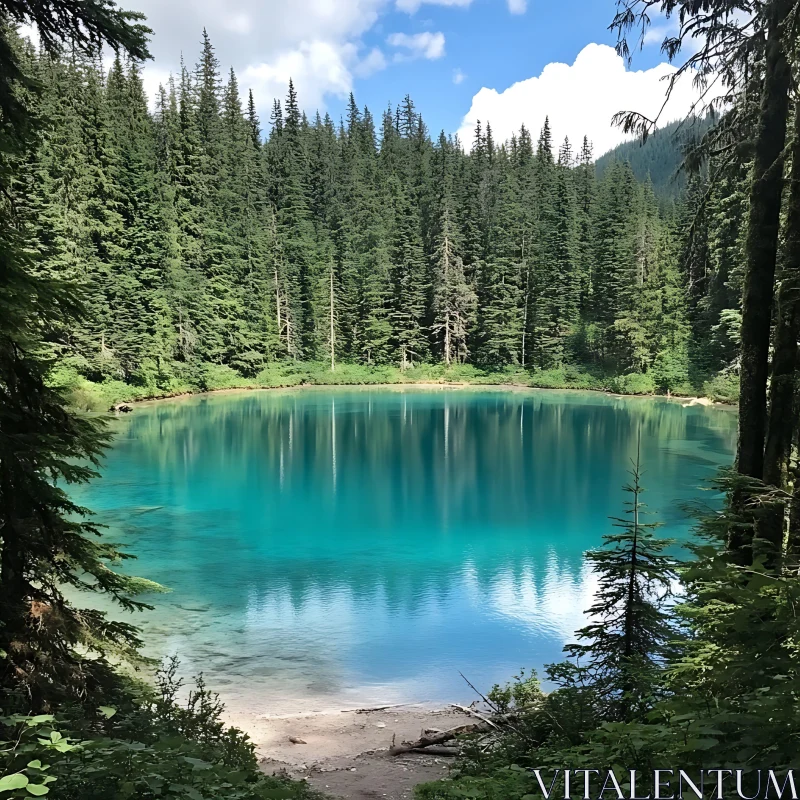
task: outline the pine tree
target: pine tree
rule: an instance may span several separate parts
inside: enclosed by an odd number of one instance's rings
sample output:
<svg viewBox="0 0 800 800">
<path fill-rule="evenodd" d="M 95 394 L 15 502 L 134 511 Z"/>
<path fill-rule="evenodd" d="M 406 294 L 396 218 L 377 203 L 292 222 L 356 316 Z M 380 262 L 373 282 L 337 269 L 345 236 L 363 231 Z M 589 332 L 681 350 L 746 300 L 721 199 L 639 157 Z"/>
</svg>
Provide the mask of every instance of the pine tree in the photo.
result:
<svg viewBox="0 0 800 800">
<path fill-rule="evenodd" d="M 555 170 L 552 202 L 553 212 L 548 233 L 549 243 L 550 274 L 548 279 L 557 290 L 549 299 L 549 320 L 546 349 L 552 362 L 562 363 L 566 354 L 566 342 L 573 332 L 578 318 L 580 298 L 580 282 L 577 247 L 577 209 L 572 169 L 572 158 L 569 140 L 564 141 Z"/>
<path fill-rule="evenodd" d="M 593 250 L 593 223 L 595 211 L 596 181 L 592 144 L 585 135 L 579 155 L 575 178 L 577 209 L 577 258 L 580 292 L 579 311 L 583 319 L 588 318 L 591 305 L 592 286 L 591 281 Z"/>
<path fill-rule="evenodd" d="M 505 143 L 498 142 L 490 124 L 477 124 L 471 153 L 443 134 L 434 145 L 411 97 L 383 114 L 379 134 L 371 112 L 349 97 L 345 116 L 338 128 L 328 116 L 305 117 L 292 82 L 285 101 L 273 104 L 267 142 L 263 142 L 253 95 L 243 96 L 233 70 L 222 85 L 215 50 L 205 32 L 196 69 L 183 68 L 159 93 L 154 114 L 147 112 L 138 65 L 118 59 L 106 76 L 93 58 L 32 59 L 43 87 L 42 108 L 53 127 L 28 158 L 19 207 L 28 223 L 45 272 L 82 283 L 87 320 L 58 333 L 59 345 L 72 366 L 92 380 L 121 379 L 162 391 L 177 382 L 206 386 L 208 363 L 224 365 L 251 379 L 272 359 L 328 359 L 335 340 L 336 361 L 409 364 L 424 359 L 540 369 L 569 363 L 598 364 L 612 372 L 649 371 L 662 391 L 706 379 L 719 367 L 735 369 L 736 291 L 742 284 L 735 255 L 742 245 L 743 194 L 735 201 L 727 188 L 739 185 L 743 175 L 732 168 L 713 192 L 702 180 L 690 185 L 690 203 L 673 210 L 659 206 L 652 191 L 640 187 L 627 163 L 612 163 L 597 180 L 588 140 L 576 156 L 566 140 L 554 158 L 549 119 L 535 143 L 525 125 Z M 706 198 L 713 214 L 697 227 L 690 247 L 678 231 Z M 330 295 L 335 298 L 334 335 L 330 329 Z"/>
<path fill-rule="evenodd" d="M 313 301 L 315 287 L 318 283 L 319 263 L 315 249 L 315 237 L 309 210 L 308 162 L 303 138 L 302 119 L 294 85 L 290 80 L 285 109 L 285 118 L 276 115 L 275 126 L 280 132 L 270 138 L 269 149 L 275 148 L 273 155 L 279 170 L 276 201 L 277 211 L 277 234 L 280 239 L 285 273 L 284 277 L 287 329 L 291 332 L 287 338 L 291 357 L 315 358 L 320 346 L 320 331 L 316 329 Z"/>
<path fill-rule="evenodd" d="M 494 217 L 487 229 L 487 247 L 485 259 L 480 266 L 478 282 L 479 315 L 478 324 L 478 336 L 480 343 L 480 359 L 487 365 L 502 366 L 519 363 L 523 316 L 520 284 L 522 255 L 524 251 L 524 240 L 520 222 L 520 208 L 518 183 L 503 151 L 493 165 L 500 177 L 495 208 L 491 210 Z"/>
<path fill-rule="evenodd" d="M 425 325 L 427 311 L 428 279 L 418 220 L 405 190 L 396 179 L 393 188 L 393 228 L 391 238 L 391 279 L 393 287 L 393 300 L 390 315 L 393 338 L 401 366 L 405 368 L 415 361 L 423 361 L 427 358 L 429 348 Z"/>
<path fill-rule="evenodd" d="M 625 518 L 612 518 L 620 533 L 605 534 L 602 547 L 588 552 L 584 557 L 597 576 L 599 586 L 594 603 L 588 612 L 593 621 L 577 632 L 578 643 L 567 645 L 564 649 L 577 663 L 551 669 L 552 676 L 562 682 L 578 681 L 592 688 L 601 707 L 601 718 L 607 720 L 643 720 L 657 693 L 670 641 L 674 637 L 665 604 L 676 576 L 676 562 L 664 552 L 672 542 L 653 536 L 658 524 L 642 522 L 643 512 L 640 459 L 638 449 L 631 471 L 632 481 L 624 488 L 631 496 Z"/>
<path fill-rule="evenodd" d="M 600 358 L 614 362 L 624 361 L 626 354 L 621 348 L 615 327 L 616 321 L 633 310 L 637 274 L 635 254 L 635 215 L 636 191 L 635 180 L 628 164 L 614 164 L 607 172 L 599 189 L 598 208 L 595 229 L 595 254 L 592 278 L 592 316 L 599 329 Z"/>
<path fill-rule="evenodd" d="M 454 363 L 464 363 L 469 355 L 468 342 L 468 335 L 474 320 L 477 297 L 465 278 L 463 261 L 456 251 L 456 235 L 450 208 L 450 197 L 444 197 L 442 204 L 438 244 L 435 254 L 436 277 L 433 304 L 434 321 L 433 330 L 440 337 L 444 362 L 448 366 Z"/>
<path fill-rule="evenodd" d="M 103 592 L 129 609 L 139 607 L 131 598 L 137 583 L 114 573 L 106 564 L 119 554 L 109 541 L 96 539 L 97 529 L 68 497 L 63 486 L 87 481 L 106 441 L 106 434 L 99 422 L 66 409 L 63 393 L 47 381 L 51 360 L 41 338 L 72 327 L 82 312 L 75 288 L 64 280 L 41 273 L 10 197 L 15 187 L 4 170 L 0 246 L 4 266 L 0 273 L 0 433 L 0 603 L 0 678 L 5 696 L 17 691 L 27 710 L 46 709 L 61 694 L 74 699 L 89 697 L 109 674 L 104 655 L 109 648 L 130 649 L 139 643 L 131 625 L 110 621 L 99 611 L 78 609 L 65 595 L 65 587 Z M 17 4 L 16 15 L 37 25 L 47 59 L 61 45 L 67 24 L 75 28 L 74 46 L 86 55 L 95 56 L 99 42 L 130 49 L 138 58 L 147 56 L 145 30 L 137 24 L 138 17 L 113 9 L 52 2 L 47 10 L 28 3 Z M 0 110 L 4 119 L 14 121 L 0 134 L 0 150 L 7 165 L 15 165 L 33 143 L 33 115 L 20 86 L 31 86 L 14 32 L 3 29 Z"/>
</svg>

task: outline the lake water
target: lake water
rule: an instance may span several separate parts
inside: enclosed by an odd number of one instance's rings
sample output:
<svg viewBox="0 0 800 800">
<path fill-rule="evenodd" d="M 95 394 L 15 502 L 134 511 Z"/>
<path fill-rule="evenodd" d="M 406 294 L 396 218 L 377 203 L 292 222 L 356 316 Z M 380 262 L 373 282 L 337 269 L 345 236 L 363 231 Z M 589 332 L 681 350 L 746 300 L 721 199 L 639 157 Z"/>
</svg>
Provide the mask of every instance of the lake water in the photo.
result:
<svg viewBox="0 0 800 800">
<path fill-rule="evenodd" d="M 691 524 L 680 506 L 690 500 L 715 498 L 700 490 L 719 466 L 732 464 L 737 418 L 729 411 L 650 399 L 620 399 L 593 393 L 482 390 L 311 389 L 207 396 L 146 406 L 116 423 L 119 432 L 99 480 L 77 494 L 139 559 L 130 570 L 168 586 L 172 592 L 152 598 L 158 609 L 141 617 L 150 655 L 179 654 L 186 675 L 202 672 L 233 708 L 268 713 L 414 701 L 435 702 L 473 699 L 458 671 L 484 690 L 521 670 L 557 660 L 590 603 L 595 584 L 581 557 L 611 528 L 607 516 L 623 513 L 623 490 L 640 430 L 646 503 L 669 537 L 687 537 Z"/>
</svg>

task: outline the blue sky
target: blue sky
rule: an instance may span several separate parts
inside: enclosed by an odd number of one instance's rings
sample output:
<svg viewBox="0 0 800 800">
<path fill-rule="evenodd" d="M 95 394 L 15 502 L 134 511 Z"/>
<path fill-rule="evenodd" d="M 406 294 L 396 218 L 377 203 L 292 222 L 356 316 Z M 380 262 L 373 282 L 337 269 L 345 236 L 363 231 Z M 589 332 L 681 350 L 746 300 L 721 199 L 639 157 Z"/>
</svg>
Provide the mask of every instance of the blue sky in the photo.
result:
<svg viewBox="0 0 800 800">
<path fill-rule="evenodd" d="M 614 4 L 605 0 L 562 0 L 556 3 L 543 0 L 530 0 L 525 14 L 510 15 L 503 0 L 475 0 L 469 8 L 424 6 L 412 17 L 392 9 L 376 28 L 404 31 L 411 34 L 427 31 L 442 31 L 446 37 L 445 56 L 436 60 L 422 60 L 394 65 L 366 79 L 355 79 L 356 99 L 372 108 L 383 108 L 388 101 L 411 94 L 433 131 L 458 129 L 474 94 L 484 86 L 500 89 L 538 74 L 550 62 L 572 62 L 585 45 L 593 42 L 614 45 L 614 36 L 607 28 L 613 16 Z M 647 47 L 635 65 L 650 66 L 659 61 L 659 47 Z M 371 44 L 380 45 L 383 31 L 373 29 L 364 39 Z M 465 76 L 460 84 L 453 84 L 455 70 Z M 340 109 L 341 103 L 329 102 L 331 110 Z"/>
<path fill-rule="evenodd" d="M 501 140 L 524 123 L 537 132 L 546 114 L 550 116 L 557 138 L 580 139 L 585 132 L 596 144 L 598 154 L 622 139 L 610 126 L 611 113 L 629 107 L 651 114 L 660 106 L 666 85 L 659 79 L 670 73 L 658 46 L 669 24 L 661 20 L 643 52 L 637 52 L 631 72 L 613 52 L 614 36 L 607 28 L 616 9 L 613 0 L 408 0 L 123 0 L 121 5 L 145 12 L 154 31 L 154 62 L 145 69 L 148 89 L 152 91 L 178 68 L 181 52 L 190 65 L 196 60 L 202 28 L 206 26 L 225 70 L 233 65 L 244 88 L 252 88 L 265 120 L 274 96 L 284 97 L 288 77 L 292 75 L 306 111 L 327 110 L 338 120 L 350 90 L 376 113 L 410 93 L 433 133 L 462 131 L 465 137 L 477 118 L 490 120 Z M 687 82 L 667 116 L 673 118 L 685 114 L 695 96 Z"/>
</svg>

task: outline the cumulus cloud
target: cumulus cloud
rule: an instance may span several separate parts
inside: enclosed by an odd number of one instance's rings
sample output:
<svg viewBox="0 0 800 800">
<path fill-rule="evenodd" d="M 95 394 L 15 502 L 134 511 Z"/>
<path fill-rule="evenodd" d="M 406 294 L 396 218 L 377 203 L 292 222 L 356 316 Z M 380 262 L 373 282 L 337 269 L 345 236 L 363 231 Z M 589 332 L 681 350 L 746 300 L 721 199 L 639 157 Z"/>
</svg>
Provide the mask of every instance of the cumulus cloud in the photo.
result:
<svg viewBox="0 0 800 800">
<path fill-rule="evenodd" d="M 207 30 L 225 76 L 231 66 L 242 79 L 244 89 L 252 88 L 262 117 L 268 115 L 274 97 L 285 98 L 288 76 L 294 77 L 301 106 L 309 112 L 324 108 L 326 97 L 331 95 L 344 96 L 352 90 L 355 78 L 367 77 L 387 67 L 387 57 L 380 48 L 365 46 L 364 34 L 380 30 L 378 23 L 382 14 L 396 9 L 413 15 L 424 5 L 467 9 L 474 0 L 290 0 L 125 0 L 125 8 L 144 13 L 154 33 L 150 48 L 155 60 L 144 65 L 143 79 L 150 98 L 155 97 L 159 84 L 166 84 L 170 74 L 179 75 L 182 60 L 191 69 L 199 57 L 203 30 Z M 445 52 L 445 39 L 442 33 L 427 32 L 421 35 L 397 34 L 393 45 L 395 62 L 441 58 Z M 507 6 L 512 12 L 523 7 L 526 0 L 492 0 L 500 7 Z"/>
<path fill-rule="evenodd" d="M 386 68 L 387 64 L 386 59 L 382 51 L 378 48 L 374 48 L 354 67 L 354 73 L 359 77 L 365 78 L 377 72 Z"/>
<path fill-rule="evenodd" d="M 304 106 L 315 108 L 323 105 L 324 95 L 328 93 L 343 95 L 350 91 L 352 84 L 352 76 L 348 66 L 353 53 L 348 47 L 340 48 L 326 41 L 302 42 L 297 48 L 285 52 L 268 62 L 249 65 L 243 72 L 243 82 L 253 89 L 254 94 L 263 97 L 283 97 L 291 77 L 296 86 L 304 88 Z"/>
<path fill-rule="evenodd" d="M 428 31 L 411 35 L 403 33 L 393 33 L 387 39 L 388 44 L 405 52 L 396 54 L 395 59 L 398 60 L 422 58 L 430 60 L 435 60 L 445 56 L 445 35 L 441 32 L 431 32 Z"/>
<path fill-rule="evenodd" d="M 548 64 L 539 76 L 518 82 L 501 92 L 484 87 L 476 94 L 459 130 L 459 135 L 465 146 L 470 147 L 476 122 L 490 123 L 496 140 L 506 140 L 524 123 L 536 137 L 545 119 L 549 116 L 555 144 L 560 143 L 567 135 L 576 146 L 586 134 L 593 143 L 595 155 L 600 155 L 623 141 L 626 137 L 610 122 L 616 112 L 627 110 L 637 111 L 651 117 L 656 115 L 663 104 L 667 87 L 666 79 L 677 70 L 666 62 L 645 71 L 628 71 L 623 60 L 609 45 L 590 44 L 581 51 L 572 65 L 557 63 Z M 680 118 L 687 114 L 698 97 L 689 74 L 678 82 L 662 117 L 663 122 Z"/>
<path fill-rule="evenodd" d="M 199 56 L 202 33 L 205 26 L 214 45 L 224 75 L 232 65 L 247 88 L 252 87 L 262 113 L 268 110 L 274 97 L 284 97 L 289 76 L 294 77 L 302 106 L 311 111 L 323 106 L 326 94 L 345 95 L 352 89 L 354 76 L 367 76 L 386 66 L 381 50 L 365 51 L 360 38 L 377 23 L 380 13 L 391 7 L 391 0 L 270 0 L 126 0 L 125 7 L 145 13 L 149 25 L 155 32 L 151 47 L 155 60 L 144 67 L 145 86 L 151 93 L 172 73 L 179 72 L 181 55 L 191 67 Z"/>
<path fill-rule="evenodd" d="M 467 76 L 461 69 L 457 68 L 453 70 L 453 74 L 452 79 L 454 84 L 458 85 L 462 83 Z"/>
</svg>

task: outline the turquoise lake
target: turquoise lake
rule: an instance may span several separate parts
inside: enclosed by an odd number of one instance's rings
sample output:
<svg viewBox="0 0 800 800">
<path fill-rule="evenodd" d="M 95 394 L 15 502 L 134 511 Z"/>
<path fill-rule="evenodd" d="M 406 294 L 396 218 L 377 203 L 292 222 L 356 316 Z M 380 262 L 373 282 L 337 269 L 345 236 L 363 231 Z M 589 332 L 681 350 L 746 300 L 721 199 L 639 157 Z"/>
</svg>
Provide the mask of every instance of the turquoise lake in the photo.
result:
<svg viewBox="0 0 800 800">
<path fill-rule="evenodd" d="M 687 538 L 692 524 L 681 506 L 694 500 L 718 501 L 701 488 L 720 466 L 732 464 L 737 420 L 732 411 L 650 399 L 624 399 L 591 393 L 484 390 L 303 389 L 214 395 L 146 405 L 115 423 L 118 432 L 99 479 L 77 495 L 139 560 L 125 568 L 170 587 L 171 593 L 151 598 L 157 609 L 141 616 L 150 655 L 178 654 L 187 677 L 199 671 L 234 709 L 273 713 L 413 701 L 436 702 L 474 699 L 458 671 L 484 690 L 518 672 L 557 660 L 590 603 L 595 584 L 581 557 L 586 549 L 598 545 L 627 498 L 622 491 L 640 430 L 645 501 L 667 537 Z"/>
</svg>

